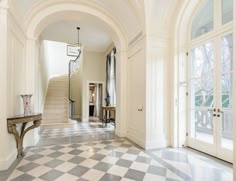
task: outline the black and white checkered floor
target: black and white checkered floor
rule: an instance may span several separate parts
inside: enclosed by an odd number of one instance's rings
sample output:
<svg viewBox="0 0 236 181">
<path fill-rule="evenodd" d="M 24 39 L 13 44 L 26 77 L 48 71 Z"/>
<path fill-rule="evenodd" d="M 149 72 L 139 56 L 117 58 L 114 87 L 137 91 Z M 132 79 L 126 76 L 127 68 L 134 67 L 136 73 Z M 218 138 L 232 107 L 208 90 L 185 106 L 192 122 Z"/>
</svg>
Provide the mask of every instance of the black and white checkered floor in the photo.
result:
<svg viewBox="0 0 236 181">
<path fill-rule="evenodd" d="M 204 155 L 190 151 L 186 149 L 169 149 L 146 151 L 136 146 L 131 142 L 124 138 L 113 138 L 115 139 L 97 140 L 88 140 L 83 142 L 63 144 L 54 144 L 47 146 L 38 146 L 30 149 L 25 156 L 16 167 L 8 178 L 9 181 L 66 181 L 123 181 L 140 181 L 144 180 L 149 181 L 181 181 L 185 180 L 208 181 L 229 181 L 233 180 L 232 175 L 232 168 Z"/>
</svg>

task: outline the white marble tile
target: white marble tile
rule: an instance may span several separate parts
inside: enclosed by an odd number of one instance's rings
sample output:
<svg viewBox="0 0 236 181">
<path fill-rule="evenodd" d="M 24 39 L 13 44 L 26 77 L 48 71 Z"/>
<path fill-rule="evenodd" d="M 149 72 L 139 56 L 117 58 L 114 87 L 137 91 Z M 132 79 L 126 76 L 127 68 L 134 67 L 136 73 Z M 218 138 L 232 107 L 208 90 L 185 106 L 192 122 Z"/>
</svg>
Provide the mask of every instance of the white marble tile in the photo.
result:
<svg viewBox="0 0 236 181">
<path fill-rule="evenodd" d="M 113 164 L 114 164 L 120 159 L 115 157 L 110 156 L 106 156 L 105 158 L 100 161 L 108 163 Z"/>
<path fill-rule="evenodd" d="M 65 174 L 64 174 L 55 180 L 56 181 L 74 181 L 78 180 L 78 177 L 75 176 L 67 173 Z"/>
<path fill-rule="evenodd" d="M 64 154 L 60 156 L 56 159 L 58 159 L 63 161 L 67 161 L 73 158 L 74 156 L 75 155 L 68 154 Z"/>
<path fill-rule="evenodd" d="M 105 172 L 103 172 L 96 170 L 92 169 L 90 170 L 84 174 L 81 178 L 91 181 L 98 181 L 104 174 L 105 176 Z"/>
<path fill-rule="evenodd" d="M 55 169 L 60 171 L 63 172 L 67 172 L 71 170 L 72 169 L 77 166 L 76 164 L 68 162 L 65 162 L 63 163 L 55 168 Z"/>
<path fill-rule="evenodd" d="M 91 159 L 86 159 L 86 160 L 80 163 L 79 165 L 85 166 L 85 167 L 89 168 L 93 168 L 98 162 L 98 161 Z"/>
<path fill-rule="evenodd" d="M 38 177 L 42 175 L 50 170 L 51 170 L 51 168 L 41 165 L 40 166 L 33 169 L 28 172 L 26 172 L 30 175 L 35 176 L 33 177 Z"/>
<path fill-rule="evenodd" d="M 121 158 L 124 159 L 128 160 L 133 161 L 137 159 L 137 156 L 135 155 L 130 154 L 126 153 L 124 154 L 123 154 Z"/>
<path fill-rule="evenodd" d="M 115 165 L 113 165 L 107 172 L 111 174 L 123 177 L 126 173 L 128 169 L 129 168 L 122 167 Z"/>
<path fill-rule="evenodd" d="M 133 162 L 130 167 L 132 169 L 144 172 L 148 172 L 147 171 L 149 167 L 149 165 L 147 164 L 137 162 Z"/>
<path fill-rule="evenodd" d="M 42 165 L 47 163 L 51 161 L 52 159 L 53 161 L 53 158 L 45 156 L 41 158 L 34 161 L 35 163 L 42 164 Z"/>
</svg>

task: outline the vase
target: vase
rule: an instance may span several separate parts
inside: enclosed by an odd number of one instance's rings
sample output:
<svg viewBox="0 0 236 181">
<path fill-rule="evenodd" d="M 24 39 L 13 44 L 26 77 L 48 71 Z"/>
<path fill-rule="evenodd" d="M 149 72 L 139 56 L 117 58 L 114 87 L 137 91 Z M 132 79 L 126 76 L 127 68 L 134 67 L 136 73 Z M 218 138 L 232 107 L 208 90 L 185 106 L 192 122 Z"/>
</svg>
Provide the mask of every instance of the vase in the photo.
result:
<svg viewBox="0 0 236 181">
<path fill-rule="evenodd" d="M 21 96 L 23 100 L 24 111 L 24 115 L 30 115 L 31 113 L 31 100 L 32 94 L 24 94 L 26 95 L 21 95 Z"/>
</svg>

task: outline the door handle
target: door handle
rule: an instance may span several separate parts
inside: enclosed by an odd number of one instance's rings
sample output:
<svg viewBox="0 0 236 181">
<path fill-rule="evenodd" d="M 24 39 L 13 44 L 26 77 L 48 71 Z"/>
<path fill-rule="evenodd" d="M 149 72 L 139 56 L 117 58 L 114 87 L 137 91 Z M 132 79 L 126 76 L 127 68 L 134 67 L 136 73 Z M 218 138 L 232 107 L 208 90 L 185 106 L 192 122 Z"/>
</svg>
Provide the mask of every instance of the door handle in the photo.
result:
<svg viewBox="0 0 236 181">
<path fill-rule="evenodd" d="M 141 108 L 138 109 L 139 112 L 143 111 L 143 107 Z"/>
<path fill-rule="evenodd" d="M 219 113 L 223 113 L 221 114 L 225 113 L 219 109 L 216 111 Z"/>
</svg>

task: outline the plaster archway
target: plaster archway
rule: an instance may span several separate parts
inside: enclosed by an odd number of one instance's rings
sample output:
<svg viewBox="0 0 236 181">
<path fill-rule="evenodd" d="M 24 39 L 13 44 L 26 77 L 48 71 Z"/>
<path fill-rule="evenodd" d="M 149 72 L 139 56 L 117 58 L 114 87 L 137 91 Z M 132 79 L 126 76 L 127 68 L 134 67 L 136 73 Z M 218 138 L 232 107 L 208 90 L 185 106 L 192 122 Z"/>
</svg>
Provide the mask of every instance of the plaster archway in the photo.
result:
<svg viewBox="0 0 236 181">
<path fill-rule="evenodd" d="M 86 3 L 62 1 L 57 3 L 52 3 L 45 6 L 46 2 L 32 9 L 31 13 L 27 13 L 30 18 L 27 22 L 26 29 L 26 34 L 28 39 L 26 49 L 26 65 L 28 73 L 26 73 L 27 87 L 26 89 L 31 92 L 35 92 L 35 80 L 37 76 L 37 68 L 32 70 L 32 66 L 37 67 L 38 62 L 37 51 L 37 40 L 39 36 L 43 29 L 53 23 L 61 20 L 67 18 L 76 18 L 76 16 L 70 16 L 71 14 L 82 13 L 88 14 L 100 20 L 110 28 L 112 38 L 115 45 L 117 49 L 117 81 L 117 96 L 116 115 L 116 119 L 117 123 L 116 132 L 118 136 L 126 136 L 126 84 L 127 80 L 126 75 L 127 47 L 127 39 L 125 31 L 121 24 L 110 14 L 106 12 L 100 8 L 95 6 L 88 3 Z"/>
</svg>

